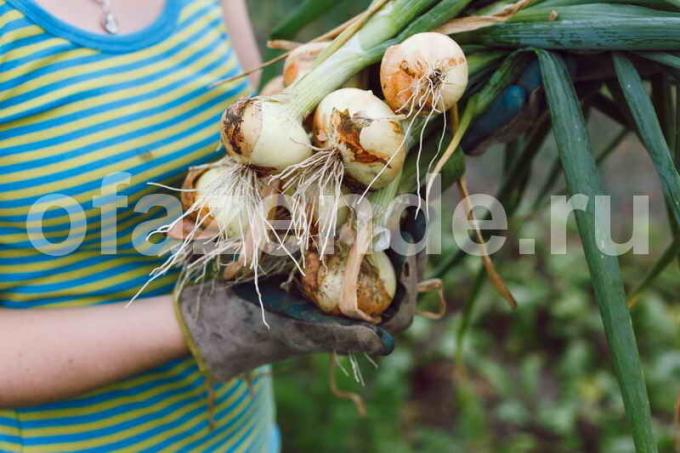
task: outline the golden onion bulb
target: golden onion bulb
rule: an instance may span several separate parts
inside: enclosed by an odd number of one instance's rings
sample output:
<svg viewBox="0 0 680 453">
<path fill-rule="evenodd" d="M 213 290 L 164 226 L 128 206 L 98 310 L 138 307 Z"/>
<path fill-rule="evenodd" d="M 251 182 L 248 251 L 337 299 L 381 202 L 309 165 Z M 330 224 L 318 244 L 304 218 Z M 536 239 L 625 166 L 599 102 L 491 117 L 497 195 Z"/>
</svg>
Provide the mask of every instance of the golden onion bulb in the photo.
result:
<svg viewBox="0 0 680 453">
<path fill-rule="evenodd" d="M 394 111 L 402 113 L 413 112 L 430 113 L 433 109 L 441 112 L 449 110 L 460 100 L 467 86 L 468 78 L 468 65 L 463 51 L 459 45 L 447 35 L 434 32 L 426 32 L 413 35 L 400 44 L 389 47 L 382 60 L 380 71 L 381 85 L 386 102 Z"/>
<path fill-rule="evenodd" d="M 401 170 L 406 156 L 405 137 L 401 122 L 387 105 L 370 91 L 353 88 L 343 88 L 330 93 L 318 105 L 313 118 L 313 130 L 318 145 L 327 148 L 337 148 L 340 152 L 349 182 L 356 182 L 363 186 L 369 186 L 373 189 L 379 189 L 389 184 Z"/>
<path fill-rule="evenodd" d="M 341 315 L 340 305 L 347 257 L 350 250 L 345 246 L 336 244 L 336 251 L 333 255 L 325 256 L 323 262 L 316 252 L 309 252 L 305 259 L 305 275 L 300 277 L 300 285 L 304 294 L 324 312 L 333 315 Z M 357 297 L 358 309 L 371 316 L 379 316 L 389 307 L 394 298 L 397 286 L 396 273 L 387 255 L 383 251 L 364 256 L 361 264 L 357 288 Z"/>
</svg>

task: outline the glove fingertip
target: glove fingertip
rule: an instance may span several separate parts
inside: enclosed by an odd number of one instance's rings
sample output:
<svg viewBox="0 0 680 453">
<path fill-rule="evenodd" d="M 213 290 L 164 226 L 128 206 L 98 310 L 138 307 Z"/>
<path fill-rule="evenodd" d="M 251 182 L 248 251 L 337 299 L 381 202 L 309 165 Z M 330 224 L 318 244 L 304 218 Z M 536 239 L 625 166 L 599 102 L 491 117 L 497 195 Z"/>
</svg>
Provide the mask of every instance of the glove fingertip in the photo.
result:
<svg viewBox="0 0 680 453">
<path fill-rule="evenodd" d="M 526 103 L 528 95 L 524 87 L 517 85 L 511 85 L 502 93 L 502 103 L 504 112 L 506 117 L 514 117 L 523 107 Z"/>
<path fill-rule="evenodd" d="M 376 332 L 381 343 L 383 347 L 383 351 L 381 351 L 381 355 L 388 355 L 394 351 L 395 345 L 395 340 L 393 336 L 388 332 L 384 329 L 380 328 L 376 328 Z"/>
</svg>

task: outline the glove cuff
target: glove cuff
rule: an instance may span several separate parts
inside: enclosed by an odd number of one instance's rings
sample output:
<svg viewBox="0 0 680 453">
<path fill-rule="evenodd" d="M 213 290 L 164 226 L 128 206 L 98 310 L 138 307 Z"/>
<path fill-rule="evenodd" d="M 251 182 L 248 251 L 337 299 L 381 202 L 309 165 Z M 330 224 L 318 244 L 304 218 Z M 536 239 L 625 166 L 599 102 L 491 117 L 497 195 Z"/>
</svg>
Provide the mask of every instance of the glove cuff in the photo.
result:
<svg viewBox="0 0 680 453">
<path fill-rule="evenodd" d="M 206 376 L 210 376 L 211 374 L 205 360 L 201 354 L 200 349 L 193 337 L 185 319 L 186 314 L 184 312 L 182 308 L 182 298 L 181 298 L 183 287 L 177 287 L 173 293 L 173 303 L 175 315 L 186 344 L 190 352 L 197 364 L 201 372 Z"/>
</svg>

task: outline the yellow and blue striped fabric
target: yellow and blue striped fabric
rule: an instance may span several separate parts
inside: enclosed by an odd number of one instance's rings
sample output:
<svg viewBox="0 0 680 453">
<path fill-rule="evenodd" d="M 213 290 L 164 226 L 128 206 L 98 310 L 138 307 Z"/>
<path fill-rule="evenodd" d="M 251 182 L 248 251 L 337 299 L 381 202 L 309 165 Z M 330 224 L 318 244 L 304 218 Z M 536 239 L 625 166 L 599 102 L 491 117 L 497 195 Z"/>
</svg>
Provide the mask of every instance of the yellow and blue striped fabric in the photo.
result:
<svg viewBox="0 0 680 453">
<path fill-rule="evenodd" d="M 217 125 L 222 108 L 249 90 L 245 80 L 212 88 L 213 81 L 235 74 L 240 70 L 221 19 L 221 10 L 217 0 L 168 0 L 159 19 L 142 32 L 121 36 L 107 36 L 86 32 L 55 19 L 31 0 L 0 0 L 0 306 L 11 309 L 81 306 L 128 300 L 146 282 L 149 272 L 161 263 L 159 257 L 140 252 L 133 244 L 143 243 L 146 234 L 178 213 L 144 202 L 144 197 L 160 190 L 148 181 L 177 186 L 188 166 L 217 159 Z M 276 451 L 270 379 L 262 372 L 252 388 L 240 380 L 215 386 L 215 425 L 211 428 L 207 386 L 193 359 L 178 360 L 75 399 L 34 407 L 0 411 L 0 451 L 111 451 L 122 449 L 137 451 Z M 104 210 L 107 195 L 115 193 L 127 197 L 127 205 L 113 209 L 118 227 L 109 232 Z M 170 293 L 176 276 L 172 273 L 154 282 L 142 296 Z M 46 252 L 35 248 L 34 232 L 40 231 L 47 242 L 62 245 Z M 30 217 L 31 210 L 40 200 L 50 206 L 39 217 Z"/>
</svg>

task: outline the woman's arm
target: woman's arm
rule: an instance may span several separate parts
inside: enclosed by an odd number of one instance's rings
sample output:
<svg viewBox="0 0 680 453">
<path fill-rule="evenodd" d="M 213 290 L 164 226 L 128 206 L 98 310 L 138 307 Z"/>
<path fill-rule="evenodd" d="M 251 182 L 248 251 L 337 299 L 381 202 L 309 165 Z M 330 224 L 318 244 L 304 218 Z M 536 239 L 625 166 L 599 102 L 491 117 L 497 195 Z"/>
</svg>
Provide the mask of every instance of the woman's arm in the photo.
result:
<svg viewBox="0 0 680 453">
<path fill-rule="evenodd" d="M 246 70 L 258 67 L 261 63 L 261 58 L 250 19 L 247 10 L 246 0 L 221 0 L 222 4 L 224 19 L 232 41 L 232 44 L 240 62 L 242 67 Z M 252 84 L 255 88 L 259 85 L 260 75 L 259 71 L 249 76 Z"/>
<path fill-rule="evenodd" d="M 20 310 L 0 309 L 0 408 L 33 405 L 69 398 L 114 382 L 187 354 L 187 348 L 175 314 L 171 295 L 136 301 L 127 308 L 125 303 L 79 308 L 32 310 Z"/>
</svg>

